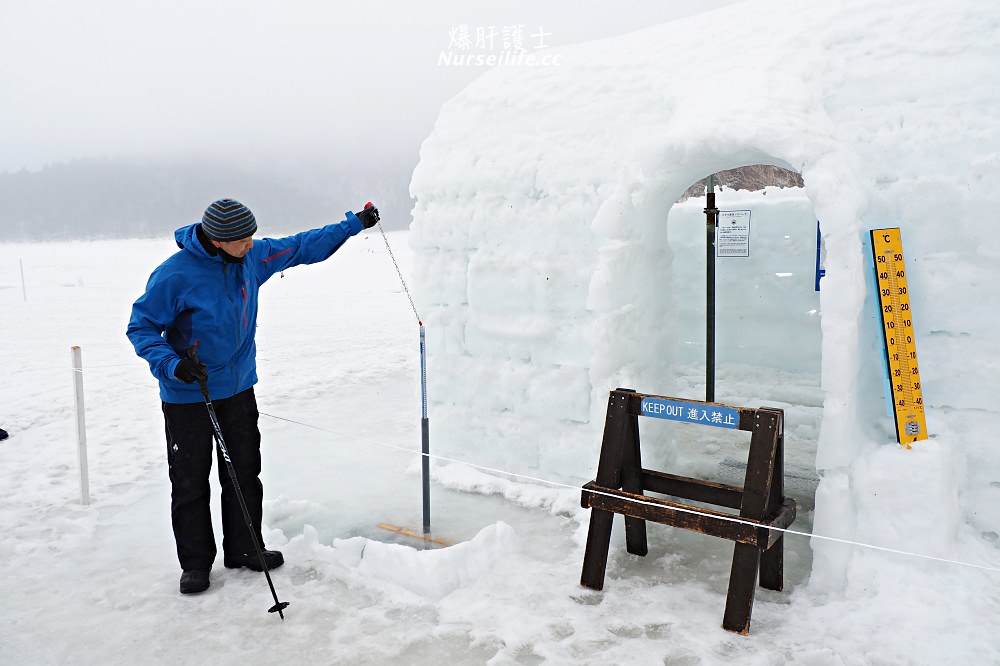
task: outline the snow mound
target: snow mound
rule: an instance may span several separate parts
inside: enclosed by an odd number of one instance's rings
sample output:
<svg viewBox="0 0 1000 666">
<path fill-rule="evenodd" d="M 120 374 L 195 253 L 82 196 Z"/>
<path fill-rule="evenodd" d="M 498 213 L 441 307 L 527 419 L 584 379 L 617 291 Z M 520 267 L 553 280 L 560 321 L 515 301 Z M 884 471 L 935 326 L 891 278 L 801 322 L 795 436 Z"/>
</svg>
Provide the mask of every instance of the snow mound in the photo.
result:
<svg viewBox="0 0 1000 666">
<path fill-rule="evenodd" d="M 570 480 L 587 479 L 596 465 L 608 390 L 620 386 L 670 395 L 690 336 L 683 325 L 705 284 L 693 247 L 673 231 L 685 215 L 670 210 L 689 185 L 716 171 L 756 163 L 792 168 L 803 175 L 807 234 L 822 221 L 826 273 L 817 309 L 789 305 L 787 275 L 764 282 L 747 273 L 735 281 L 762 286 L 760 307 L 750 307 L 746 292 L 734 302 L 742 321 L 727 324 L 754 363 L 767 356 L 781 369 L 821 367 L 822 413 L 814 459 L 820 475 L 815 524 L 850 539 L 890 533 L 900 549 L 973 554 L 1000 529 L 975 503 L 990 497 L 1000 476 L 1000 457 L 961 435 L 985 410 L 995 421 L 1000 339 L 995 335 L 997 245 L 983 239 L 982 214 L 1000 205 L 1000 129 L 995 110 L 1000 107 L 1000 5 L 962 0 L 952 3 L 848 0 L 842 3 L 761 1 L 740 4 L 623 36 L 562 49 L 560 67 L 499 67 L 485 74 L 443 107 L 410 184 L 416 203 L 410 241 L 416 255 L 416 297 L 428 330 L 430 397 L 437 451 L 514 472 Z M 928 425 L 934 437 L 903 466 L 882 448 L 897 446 L 883 406 L 879 333 L 863 240 L 869 228 L 902 228 Z M 835 586 L 847 572 L 851 559 L 833 545 L 813 544 L 828 551 L 815 561 L 813 584 Z M 669 436 L 644 435 L 643 444 L 669 461 Z M 814 258 L 808 242 L 786 246 L 806 265 Z M 894 497 L 895 512 L 883 512 L 884 497 Z M 822 343 L 798 335 L 819 329 Z M 721 209 L 734 201 L 720 194 Z"/>
<path fill-rule="evenodd" d="M 427 599 L 439 600 L 456 590 L 469 585 L 494 565 L 498 559 L 519 551 L 520 547 L 516 533 L 512 527 L 503 522 L 498 522 L 483 529 L 471 540 L 440 549 L 420 550 L 405 545 L 382 542 L 362 537 L 334 540 L 333 545 L 337 561 L 374 580 L 391 583 Z"/>
</svg>

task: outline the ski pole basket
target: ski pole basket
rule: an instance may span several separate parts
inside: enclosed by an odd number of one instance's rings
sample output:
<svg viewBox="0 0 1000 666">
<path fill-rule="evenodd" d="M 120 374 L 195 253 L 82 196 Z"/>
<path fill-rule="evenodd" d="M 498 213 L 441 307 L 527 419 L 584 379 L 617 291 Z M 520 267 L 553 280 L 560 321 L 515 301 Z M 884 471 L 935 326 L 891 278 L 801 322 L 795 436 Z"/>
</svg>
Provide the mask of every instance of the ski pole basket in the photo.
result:
<svg viewBox="0 0 1000 666">
<path fill-rule="evenodd" d="M 592 510 L 580 584 L 598 590 L 603 588 L 614 514 L 624 515 L 627 552 L 644 557 L 647 553 L 646 520 L 735 541 L 734 552 L 723 624 L 724 629 L 748 635 L 754 594 L 757 582 L 766 589 L 783 590 L 783 533 L 767 528 L 786 528 L 795 520 L 796 502 L 783 496 L 783 410 L 774 408 L 748 408 L 644 394 L 620 388 L 610 392 L 606 421 L 596 479 L 582 486 L 581 506 Z M 641 466 L 638 420 L 638 415 L 751 432 L 745 481 L 743 488 L 646 469 Z M 646 491 L 740 511 L 737 515 L 645 495 Z"/>
</svg>

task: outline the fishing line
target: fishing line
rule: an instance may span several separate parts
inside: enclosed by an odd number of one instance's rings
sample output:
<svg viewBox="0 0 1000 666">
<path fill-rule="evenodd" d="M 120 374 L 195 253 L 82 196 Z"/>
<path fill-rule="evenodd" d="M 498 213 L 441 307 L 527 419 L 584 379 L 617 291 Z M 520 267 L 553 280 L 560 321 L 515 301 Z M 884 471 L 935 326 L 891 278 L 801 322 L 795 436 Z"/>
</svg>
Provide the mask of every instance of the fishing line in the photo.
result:
<svg viewBox="0 0 1000 666">
<path fill-rule="evenodd" d="M 393 252 L 388 241 L 386 234 L 379 221 L 377 225 L 382 236 L 396 271 L 415 316 L 418 325 L 422 327 L 422 320 L 419 315 L 407 284 L 403 276 Z"/>
<path fill-rule="evenodd" d="M 426 536 L 430 533 L 430 482 L 429 457 L 429 421 L 427 409 L 426 351 L 425 329 L 416 307 L 409 289 L 400 269 L 383 228 L 379 221 L 377 224 L 406 295 L 409 301 L 419 328 L 419 341 L 421 392 L 421 446 L 423 455 L 421 475 L 422 485 L 422 509 L 423 531 Z"/>
</svg>

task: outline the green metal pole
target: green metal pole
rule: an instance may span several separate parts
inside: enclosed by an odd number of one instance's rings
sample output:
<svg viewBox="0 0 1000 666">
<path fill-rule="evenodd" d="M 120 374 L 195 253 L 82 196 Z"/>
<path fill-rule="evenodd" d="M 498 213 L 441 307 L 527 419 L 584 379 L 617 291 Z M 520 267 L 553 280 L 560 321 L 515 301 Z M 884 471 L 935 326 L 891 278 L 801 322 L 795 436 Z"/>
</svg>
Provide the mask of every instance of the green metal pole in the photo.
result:
<svg viewBox="0 0 1000 666">
<path fill-rule="evenodd" d="M 719 210 L 716 206 L 714 188 L 714 175 L 709 175 L 707 179 L 706 196 L 706 206 L 704 210 L 706 215 L 706 334 L 706 402 L 715 402 L 715 275 L 716 235 L 718 215 Z"/>
</svg>

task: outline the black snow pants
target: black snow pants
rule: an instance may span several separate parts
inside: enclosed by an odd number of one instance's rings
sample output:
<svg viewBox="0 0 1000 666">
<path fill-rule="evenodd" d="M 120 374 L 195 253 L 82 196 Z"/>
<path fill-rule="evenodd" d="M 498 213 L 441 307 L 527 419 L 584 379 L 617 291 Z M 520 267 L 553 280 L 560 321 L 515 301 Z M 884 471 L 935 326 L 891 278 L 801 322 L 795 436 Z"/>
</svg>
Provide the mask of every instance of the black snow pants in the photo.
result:
<svg viewBox="0 0 1000 666">
<path fill-rule="evenodd" d="M 179 562 L 183 570 L 211 568 L 217 553 L 210 508 L 210 475 L 214 449 L 213 429 L 205 403 L 179 404 L 163 402 L 162 407 L 164 413 L 171 494 L 171 517 Z M 251 388 L 228 398 L 213 401 L 226 445 L 259 542 L 263 546 L 261 528 L 263 491 L 259 475 L 261 470 L 259 418 L 254 392 Z M 218 471 L 221 488 L 221 504 L 224 553 L 232 555 L 254 552 L 253 543 L 221 453 L 218 457 Z"/>
</svg>

